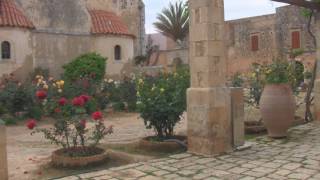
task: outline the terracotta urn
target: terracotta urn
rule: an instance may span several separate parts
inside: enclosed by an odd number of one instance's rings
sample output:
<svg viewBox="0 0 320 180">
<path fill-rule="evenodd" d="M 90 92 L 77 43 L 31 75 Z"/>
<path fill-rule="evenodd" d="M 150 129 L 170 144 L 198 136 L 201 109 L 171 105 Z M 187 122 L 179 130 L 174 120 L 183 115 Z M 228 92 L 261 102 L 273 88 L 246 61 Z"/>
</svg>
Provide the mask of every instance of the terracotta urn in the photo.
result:
<svg viewBox="0 0 320 180">
<path fill-rule="evenodd" d="M 263 121 L 268 131 L 269 137 L 276 138 L 282 138 L 287 136 L 287 131 L 290 127 L 294 121 L 295 109 L 295 101 L 291 87 L 287 84 L 270 84 L 265 86 L 265 87 L 260 100 L 260 109 Z"/>
</svg>

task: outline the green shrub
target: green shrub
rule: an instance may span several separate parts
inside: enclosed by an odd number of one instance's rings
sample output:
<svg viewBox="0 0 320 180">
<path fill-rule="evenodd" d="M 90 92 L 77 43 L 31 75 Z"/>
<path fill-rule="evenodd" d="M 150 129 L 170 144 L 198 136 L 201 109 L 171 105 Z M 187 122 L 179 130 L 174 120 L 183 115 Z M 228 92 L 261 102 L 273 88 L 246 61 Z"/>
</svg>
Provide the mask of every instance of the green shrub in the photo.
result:
<svg viewBox="0 0 320 180">
<path fill-rule="evenodd" d="M 232 83 L 231 81 L 232 84 L 232 87 L 242 87 L 244 83 L 244 81 L 240 73 L 237 73 L 232 76 L 232 81 L 231 79 Z"/>
<path fill-rule="evenodd" d="M 33 102 L 32 96 L 27 92 L 29 92 L 27 87 L 18 82 L 11 81 L 7 81 L 4 86 L 4 88 L 0 90 L 0 101 L 4 107 L 11 115 L 15 115 L 18 112 L 25 111 L 27 107 L 32 106 Z"/>
<path fill-rule="evenodd" d="M 304 78 L 307 79 L 311 79 L 313 75 L 313 73 L 309 71 L 306 71 L 304 74 Z"/>
<path fill-rule="evenodd" d="M 8 112 L 5 106 L 0 103 L 0 117 Z"/>
<path fill-rule="evenodd" d="M 76 81 L 80 79 L 87 78 L 88 78 L 96 82 L 101 82 L 104 77 L 106 68 L 106 58 L 105 58 L 98 54 L 94 53 L 88 53 L 76 58 L 71 62 L 63 66 L 64 70 L 64 74 L 63 77 L 68 81 Z"/>
<path fill-rule="evenodd" d="M 13 117 L 8 117 L 1 119 L 4 121 L 5 125 L 16 125 L 17 123 L 17 119 Z"/>
<path fill-rule="evenodd" d="M 294 69 L 294 71 L 295 81 L 296 79 L 295 83 L 295 87 L 299 87 L 302 82 L 304 82 L 304 66 L 301 62 L 297 61 L 295 61 L 294 66 L 295 71 Z"/>
<path fill-rule="evenodd" d="M 138 99 L 137 106 L 141 116 L 144 120 L 146 128 L 150 129 L 154 129 L 157 134 L 157 139 L 161 140 L 172 137 L 174 134 L 173 130 L 175 126 L 180 120 L 183 113 L 186 109 L 186 91 L 190 84 L 190 75 L 188 69 L 179 69 L 176 73 L 170 74 L 161 74 L 158 78 L 148 77 L 142 77 L 137 80 L 137 95 Z"/>
<path fill-rule="evenodd" d="M 91 98 L 91 100 L 86 103 L 85 107 L 87 114 L 91 114 L 96 111 L 99 110 L 98 103 L 95 98 Z"/>
<path fill-rule="evenodd" d="M 26 116 L 25 114 L 26 118 L 31 118 L 39 120 L 41 119 L 43 114 L 43 110 L 42 107 L 41 107 L 38 105 L 34 105 L 27 108 Z"/>
<path fill-rule="evenodd" d="M 123 102 L 116 102 L 112 104 L 112 108 L 116 111 L 120 112 L 125 110 L 126 106 Z"/>
<path fill-rule="evenodd" d="M 115 81 L 111 79 L 107 80 L 103 83 L 102 93 L 106 96 L 112 105 L 113 108 L 117 111 L 121 111 L 125 110 L 132 111 L 130 112 L 136 111 L 136 105 L 137 99 L 136 92 L 136 87 L 135 80 L 131 78 L 127 77 L 126 77 L 121 81 Z"/>
</svg>

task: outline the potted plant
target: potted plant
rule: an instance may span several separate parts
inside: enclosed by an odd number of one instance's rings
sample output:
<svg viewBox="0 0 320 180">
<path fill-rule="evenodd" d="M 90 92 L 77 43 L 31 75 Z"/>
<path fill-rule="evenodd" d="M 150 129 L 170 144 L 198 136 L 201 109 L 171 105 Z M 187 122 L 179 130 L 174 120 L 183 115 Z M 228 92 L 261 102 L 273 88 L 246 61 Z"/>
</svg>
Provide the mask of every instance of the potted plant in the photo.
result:
<svg viewBox="0 0 320 180">
<path fill-rule="evenodd" d="M 263 121 L 268 131 L 268 136 L 275 138 L 281 138 L 287 136 L 287 131 L 292 124 L 294 120 L 295 110 L 295 101 L 292 89 L 290 85 L 295 83 L 291 82 L 292 75 L 291 70 L 291 66 L 286 62 L 279 61 L 275 61 L 271 64 L 266 66 L 264 71 L 265 73 L 265 85 L 260 101 L 260 109 Z"/>
<path fill-rule="evenodd" d="M 188 69 L 179 69 L 176 73 L 168 74 L 162 74 L 157 77 L 145 77 L 137 79 L 137 107 L 141 117 L 143 118 L 146 128 L 150 129 L 154 129 L 157 135 L 144 138 L 140 142 L 140 147 L 150 150 L 157 151 L 174 151 L 180 149 L 186 142 L 186 136 L 176 136 L 174 133 L 174 129 L 176 125 L 181 119 L 183 114 L 186 109 L 186 91 L 189 86 L 190 78 Z"/>
<path fill-rule="evenodd" d="M 37 128 L 36 120 L 32 119 L 27 121 L 27 127 L 34 131 L 30 134 L 39 133 L 43 133 L 45 138 L 49 140 L 62 148 L 52 152 L 52 162 L 54 166 L 73 167 L 86 166 L 104 161 L 107 155 L 105 150 L 97 147 L 98 143 L 108 134 L 112 133 L 112 126 L 106 127 L 103 121 L 103 115 L 99 110 L 91 114 L 91 118 L 92 126 L 87 126 L 88 115 L 85 106 L 92 98 L 86 95 L 81 95 L 70 100 L 62 97 L 56 100 L 57 106 L 55 110 L 55 121 L 52 128 Z M 39 101 L 45 101 L 47 97 L 47 93 L 46 90 L 37 90 L 36 95 Z"/>
</svg>

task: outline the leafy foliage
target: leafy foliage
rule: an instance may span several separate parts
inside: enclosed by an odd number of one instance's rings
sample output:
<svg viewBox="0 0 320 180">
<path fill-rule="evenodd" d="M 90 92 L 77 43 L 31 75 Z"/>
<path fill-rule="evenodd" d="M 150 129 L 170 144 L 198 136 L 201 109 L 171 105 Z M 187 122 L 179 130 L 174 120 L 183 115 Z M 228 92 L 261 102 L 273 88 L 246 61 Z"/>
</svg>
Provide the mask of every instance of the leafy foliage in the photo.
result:
<svg viewBox="0 0 320 180">
<path fill-rule="evenodd" d="M 106 58 L 105 58 L 98 54 L 94 53 L 88 53 L 78 57 L 68 64 L 67 64 L 63 66 L 64 70 L 64 75 L 62 76 L 66 79 L 65 80 L 73 82 L 73 81 L 77 81 L 83 79 L 90 79 L 96 82 L 101 82 L 103 79 L 105 74 L 106 66 Z"/>
<path fill-rule="evenodd" d="M 136 94 L 137 92 L 136 88 L 135 79 L 130 77 L 124 77 L 124 79 L 120 81 L 115 81 L 112 79 L 106 79 L 103 84 L 102 87 L 102 93 L 105 94 L 112 105 L 113 109 L 117 111 L 121 111 L 125 110 L 132 111 L 136 111 L 136 106 L 137 98 Z"/>
<path fill-rule="evenodd" d="M 240 73 L 237 73 L 233 75 L 231 81 L 232 88 L 233 87 L 242 87 L 244 83 L 244 80 Z"/>
<path fill-rule="evenodd" d="M 178 2 L 174 4 L 170 3 L 168 8 L 163 9 L 161 14 L 158 14 L 157 19 L 158 20 L 154 25 L 159 32 L 177 42 L 180 41 L 184 41 L 188 34 L 189 30 L 189 13 L 188 9 L 182 1 Z"/>
<path fill-rule="evenodd" d="M 144 120 L 146 128 L 150 129 L 154 129 L 159 139 L 169 138 L 174 135 L 173 132 L 175 126 L 180 120 L 183 113 L 186 109 L 186 91 L 190 84 L 190 75 L 188 69 L 179 69 L 176 73 L 168 74 L 162 74 L 158 77 L 142 77 L 137 80 L 137 95 L 138 99 L 137 106 L 141 116 Z"/>
</svg>

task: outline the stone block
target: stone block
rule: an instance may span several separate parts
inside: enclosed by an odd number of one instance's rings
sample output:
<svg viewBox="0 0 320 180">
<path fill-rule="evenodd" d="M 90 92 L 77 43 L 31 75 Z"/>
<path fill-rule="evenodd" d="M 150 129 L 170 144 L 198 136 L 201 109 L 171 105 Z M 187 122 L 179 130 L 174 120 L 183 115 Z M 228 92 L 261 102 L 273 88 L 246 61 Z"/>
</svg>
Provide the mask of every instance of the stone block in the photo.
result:
<svg viewBox="0 0 320 180">
<path fill-rule="evenodd" d="M 231 142 L 231 121 L 230 112 L 231 102 L 229 88 L 219 87 L 217 88 L 192 88 L 188 90 L 188 135 L 188 148 L 189 152 L 197 154 L 208 155 L 215 155 L 229 151 L 232 149 Z"/>
<path fill-rule="evenodd" d="M 235 148 L 241 146 L 243 146 L 245 142 L 245 137 L 244 118 L 244 106 L 243 89 L 241 88 L 232 88 L 230 89 L 231 99 L 231 111 L 232 117 L 233 137 L 233 145 Z"/>
<path fill-rule="evenodd" d="M 320 79 L 317 79 L 315 82 L 314 90 L 314 94 L 315 98 L 314 101 L 314 119 L 319 122 L 320 122 Z"/>
<path fill-rule="evenodd" d="M 217 56 L 211 56 L 209 57 L 201 57 L 193 58 L 193 59 L 190 63 L 191 70 L 190 71 L 192 75 L 191 78 L 191 86 L 194 87 L 211 87 L 224 86 L 226 78 L 225 75 L 226 66 L 225 63 L 221 57 Z"/>
<path fill-rule="evenodd" d="M 5 126 L 0 124 L 0 179 L 6 180 L 8 179 L 8 175 L 7 158 L 6 141 L 6 128 Z"/>
</svg>

